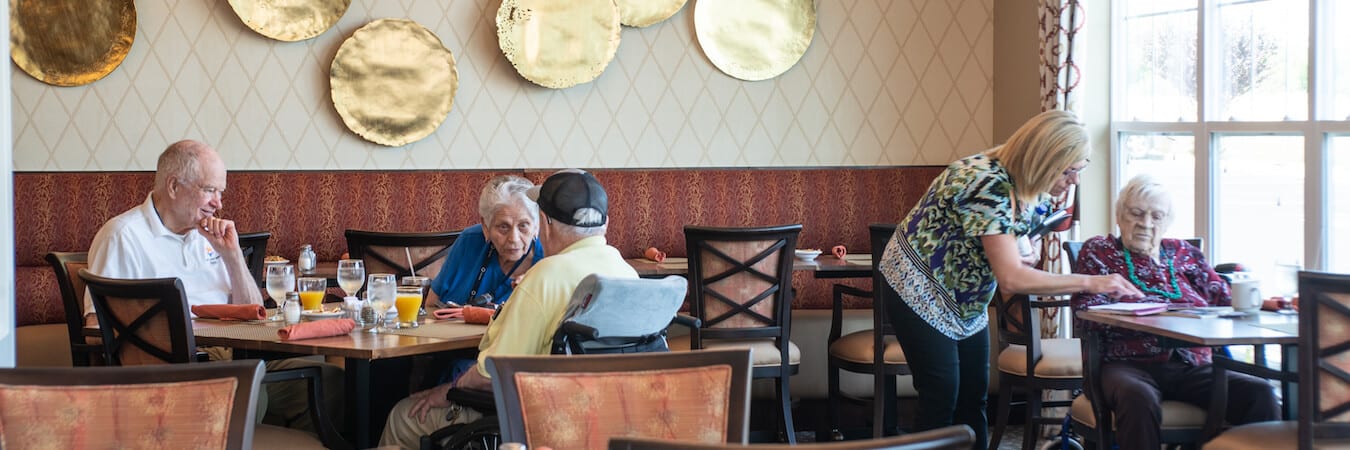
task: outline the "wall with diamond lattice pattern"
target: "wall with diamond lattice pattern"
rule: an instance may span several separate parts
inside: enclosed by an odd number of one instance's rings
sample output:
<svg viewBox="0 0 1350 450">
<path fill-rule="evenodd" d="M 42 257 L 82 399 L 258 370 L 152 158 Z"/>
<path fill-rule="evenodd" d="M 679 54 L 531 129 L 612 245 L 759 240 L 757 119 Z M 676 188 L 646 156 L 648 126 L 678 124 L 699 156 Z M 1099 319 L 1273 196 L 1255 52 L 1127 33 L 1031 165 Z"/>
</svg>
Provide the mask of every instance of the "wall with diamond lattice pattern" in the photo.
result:
<svg viewBox="0 0 1350 450">
<path fill-rule="evenodd" d="M 704 56 L 693 33 L 693 0 L 671 19 L 644 29 L 624 28 L 616 58 L 596 81 L 560 91 L 536 87 L 516 74 L 497 46 L 494 19 L 500 0 L 356 0 L 336 27 L 307 42 L 285 43 L 264 38 L 243 25 L 224 0 L 137 0 L 138 28 L 133 47 L 121 67 L 102 80 L 83 87 L 58 88 L 39 83 L 12 64 L 14 165 L 16 171 L 153 170 L 157 154 L 169 143 L 186 137 L 206 141 L 219 149 L 231 170 L 441 169 L 589 167 L 603 168 L 925 165 L 942 164 L 992 145 L 993 0 L 819 0 L 817 34 L 799 64 L 775 79 L 748 83 L 720 73 Z M 330 61 L 345 38 L 370 20 L 389 17 L 412 18 L 436 33 L 457 58 L 460 83 L 452 111 L 433 135 L 398 149 L 371 144 L 346 129 L 331 103 L 327 76 Z"/>
</svg>

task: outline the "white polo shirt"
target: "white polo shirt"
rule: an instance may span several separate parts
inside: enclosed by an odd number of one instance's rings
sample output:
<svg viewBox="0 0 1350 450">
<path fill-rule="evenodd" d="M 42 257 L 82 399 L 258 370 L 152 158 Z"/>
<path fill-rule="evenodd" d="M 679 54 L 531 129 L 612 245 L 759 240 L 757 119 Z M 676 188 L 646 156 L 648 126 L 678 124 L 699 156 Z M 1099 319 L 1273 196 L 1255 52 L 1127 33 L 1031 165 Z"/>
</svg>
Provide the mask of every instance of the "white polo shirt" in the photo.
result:
<svg viewBox="0 0 1350 450">
<path fill-rule="evenodd" d="M 147 195 L 144 203 L 113 218 L 102 226 L 92 241 L 89 251 L 89 271 L 104 277 L 128 279 L 139 279 L 175 277 L 181 279 L 189 305 L 218 304 L 229 304 L 230 282 L 227 267 L 222 257 L 195 228 L 184 235 L 175 234 L 165 227 L 154 207 L 151 196 Z M 85 313 L 94 313 L 91 298 L 86 294 Z"/>
</svg>

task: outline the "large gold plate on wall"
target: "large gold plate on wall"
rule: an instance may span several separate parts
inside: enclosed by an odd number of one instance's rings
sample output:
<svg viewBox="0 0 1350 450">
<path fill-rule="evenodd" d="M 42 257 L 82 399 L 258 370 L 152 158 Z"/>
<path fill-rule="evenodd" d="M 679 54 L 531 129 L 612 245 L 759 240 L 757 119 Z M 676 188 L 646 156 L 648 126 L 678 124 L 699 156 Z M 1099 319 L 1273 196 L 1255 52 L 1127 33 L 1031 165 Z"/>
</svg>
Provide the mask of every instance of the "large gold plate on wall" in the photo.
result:
<svg viewBox="0 0 1350 450">
<path fill-rule="evenodd" d="M 282 41 L 298 41 L 315 37 L 332 27 L 345 13 L 349 6 L 351 0 L 229 0 L 229 4 L 244 24 L 263 36 Z"/>
<path fill-rule="evenodd" d="M 417 23 L 407 19 L 380 19 L 363 26 L 344 42 L 337 52 L 330 69 L 331 96 L 335 107 L 348 128 L 369 141 L 388 146 L 401 146 L 422 139 L 436 130 L 451 110 L 458 80 L 454 56 L 434 33 Z"/>
<path fill-rule="evenodd" d="M 756 81 L 776 77 L 795 65 L 805 53 L 813 37 L 816 21 L 814 0 L 697 0 L 694 11 L 696 36 L 701 47 L 711 62 L 720 70 L 733 77 L 749 81 Z"/>
<path fill-rule="evenodd" d="M 592 81 L 602 73 L 614 56 L 619 45 L 621 28 L 618 8 L 613 0 L 503 0 L 496 17 L 497 32 L 501 50 L 522 77 L 541 86 L 560 89 Z"/>
<path fill-rule="evenodd" d="M 79 86 L 99 80 L 117 68 L 125 58 L 133 43 L 136 27 L 136 12 L 133 0 L 10 0 L 11 57 L 20 69 L 42 82 L 58 86 Z"/>
<path fill-rule="evenodd" d="M 687 0 L 616 0 L 615 2 L 620 10 L 621 24 L 632 27 L 646 27 L 663 21 L 671 17 L 683 7 Z"/>
</svg>

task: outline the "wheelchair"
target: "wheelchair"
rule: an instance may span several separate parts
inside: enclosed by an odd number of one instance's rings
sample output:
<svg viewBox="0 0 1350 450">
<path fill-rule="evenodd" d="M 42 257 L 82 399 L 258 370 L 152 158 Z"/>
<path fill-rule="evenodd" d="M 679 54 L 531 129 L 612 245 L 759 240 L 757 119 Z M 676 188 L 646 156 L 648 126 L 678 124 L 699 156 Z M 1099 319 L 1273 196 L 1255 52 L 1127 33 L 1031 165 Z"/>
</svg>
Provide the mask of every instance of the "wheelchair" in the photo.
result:
<svg viewBox="0 0 1350 450">
<path fill-rule="evenodd" d="M 695 328 L 701 324 L 698 319 L 678 313 L 687 292 L 687 279 L 673 275 L 662 279 L 623 279 L 591 274 L 581 281 L 569 301 L 561 322 L 552 339 L 551 355 L 668 352 L 666 340 L 667 328 L 672 324 Z M 420 449 L 427 450 L 467 449 L 472 450 L 495 450 L 501 443 L 497 417 L 491 413 L 497 409 L 493 392 L 452 388 L 447 393 L 448 401 L 484 412 L 484 417 L 474 422 L 447 426 L 421 438 Z"/>
</svg>

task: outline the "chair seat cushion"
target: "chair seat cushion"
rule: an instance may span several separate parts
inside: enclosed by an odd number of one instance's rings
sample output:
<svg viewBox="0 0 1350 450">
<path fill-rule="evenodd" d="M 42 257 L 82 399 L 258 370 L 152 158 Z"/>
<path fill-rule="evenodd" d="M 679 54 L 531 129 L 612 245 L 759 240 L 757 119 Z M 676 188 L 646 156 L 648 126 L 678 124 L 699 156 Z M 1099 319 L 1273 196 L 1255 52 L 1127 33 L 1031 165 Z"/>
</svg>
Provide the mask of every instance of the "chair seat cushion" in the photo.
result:
<svg viewBox="0 0 1350 450">
<path fill-rule="evenodd" d="M 759 367 L 780 366 L 780 352 L 772 338 L 762 339 L 724 340 L 703 340 L 703 349 L 712 350 L 736 349 L 747 348 L 751 349 L 752 367 Z M 668 345 L 671 351 L 690 351 L 690 335 L 671 337 L 668 341 Z M 796 344 L 789 341 L 789 365 L 800 365 L 801 352 Z"/>
<path fill-rule="evenodd" d="M 1197 406 L 1179 401 L 1163 400 L 1162 405 L 1161 429 L 1179 429 L 1200 428 L 1204 426 L 1207 411 Z M 1070 412 L 1073 420 L 1089 427 L 1096 428 L 1096 421 L 1092 411 L 1092 405 L 1085 395 L 1079 395 L 1072 403 Z"/>
<path fill-rule="evenodd" d="M 326 448 L 315 435 L 299 430 L 260 423 L 255 426 L 253 442 L 253 448 L 257 450 L 270 449 L 322 449 Z"/>
<path fill-rule="evenodd" d="M 1041 343 L 1042 357 L 1035 367 L 1035 375 L 1039 378 L 1082 378 L 1082 368 L 1081 345 L 1079 339 L 1043 339 Z M 1026 347 L 1021 345 L 1010 345 L 998 356 L 998 366 L 1000 371 L 1011 374 L 1024 376 L 1028 373 L 1027 368 Z"/>
<path fill-rule="evenodd" d="M 851 333 L 841 337 L 829 346 L 829 355 L 846 360 L 861 363 L 870 363 L 874 361 L 874 347 L 873 343 L 874 337 L 872 330 L 864 330 Z M 884 360 L 886 364 L 906 364 L 907 360 L 894 335 L 883 336 L 884 354 Z"/>
<path fill-rule="evenodd" d="M 1206 450 L 1245 449 L 1262 450 L 1297 449 L 1297 421 L 1274 421 L 1248 424 L 1232 428 L 1225 431 L 1202 447 Z M 1334 448 L 1320 446 L 1316 448 Z"/>
</svg>

